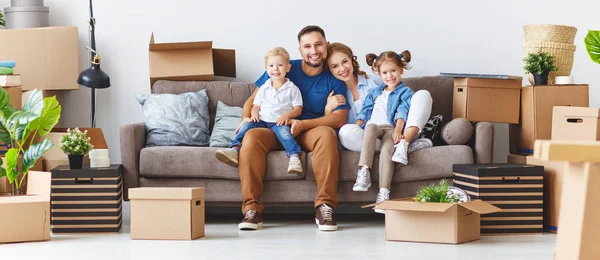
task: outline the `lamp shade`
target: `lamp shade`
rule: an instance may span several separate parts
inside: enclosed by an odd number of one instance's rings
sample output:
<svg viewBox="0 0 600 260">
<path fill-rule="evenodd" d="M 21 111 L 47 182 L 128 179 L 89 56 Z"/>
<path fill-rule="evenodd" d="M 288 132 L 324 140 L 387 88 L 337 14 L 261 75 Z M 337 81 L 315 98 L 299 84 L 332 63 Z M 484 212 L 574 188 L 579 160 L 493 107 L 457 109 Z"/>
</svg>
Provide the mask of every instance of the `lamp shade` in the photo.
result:
<svg viewBox="0 0 600 260">
<path fill-rule="evenodd" d="M 100 57 L 96 56 L 93 61 L 91 67 L 81 72 L 77 80 L 78 84 L 91 88 L 101 89 L 110 87 L 110 77 L 106 73 L 101 70 L 100 65 L 99 58 Z"/>
</svg>

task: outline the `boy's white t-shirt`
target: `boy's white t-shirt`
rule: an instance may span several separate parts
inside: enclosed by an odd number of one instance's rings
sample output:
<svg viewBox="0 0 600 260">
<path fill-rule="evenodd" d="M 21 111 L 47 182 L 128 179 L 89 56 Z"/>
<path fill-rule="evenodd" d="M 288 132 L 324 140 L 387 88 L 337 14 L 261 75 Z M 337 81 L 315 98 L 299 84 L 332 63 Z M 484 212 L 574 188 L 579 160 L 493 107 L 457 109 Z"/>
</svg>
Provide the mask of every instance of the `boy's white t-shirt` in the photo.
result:
<svg viewBox="0 0 600 260">
<path fill-rule="evenodd" d="M 374 104 L 373 109 L 370 120 L 367 122 L 367 126 L 369 124 L 384 125 L 391 125 L 387 117 L 387 107 L 389 96 L 391 92 L 392 91 L 383 91 L 382 94 L 377 97 Z"/>
<path fill-rule="evenodd" d="M 259 115 L 262 121 L 274 123 L 282 115 L 290 111 L 297 106 L 302 106 L 303 102 L 300 90 L 293 82 L 288 79 L 286 83 L 277 90 L 271 85 L 271 79 L 268 79 L 260 88 L 252 104 L 260 106 Z"/>
</svg>

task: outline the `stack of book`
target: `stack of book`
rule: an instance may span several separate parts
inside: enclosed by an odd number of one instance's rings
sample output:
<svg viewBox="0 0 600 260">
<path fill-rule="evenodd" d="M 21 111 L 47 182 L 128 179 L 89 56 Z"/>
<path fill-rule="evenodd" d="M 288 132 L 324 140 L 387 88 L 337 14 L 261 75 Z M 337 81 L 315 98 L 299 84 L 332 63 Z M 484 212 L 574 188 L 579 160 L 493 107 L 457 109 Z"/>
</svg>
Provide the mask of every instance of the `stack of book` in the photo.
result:
<svg viewBox="0 0 600 260">
<path fill-rule="evenodd" d="M 16 64 L 16 62 L 14 61 L 0 60 L 0 75 L 10 75 L 14 73 L 14 68 Z"/>
</svg>

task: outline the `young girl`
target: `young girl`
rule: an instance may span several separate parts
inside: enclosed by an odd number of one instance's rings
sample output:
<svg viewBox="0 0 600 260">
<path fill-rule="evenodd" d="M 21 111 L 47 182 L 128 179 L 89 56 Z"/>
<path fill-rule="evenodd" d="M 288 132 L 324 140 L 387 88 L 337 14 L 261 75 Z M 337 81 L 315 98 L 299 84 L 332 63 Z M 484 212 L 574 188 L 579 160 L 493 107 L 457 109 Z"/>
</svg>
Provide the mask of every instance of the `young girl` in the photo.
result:
<svg viewBox="0 0 600 260">
<path fill-rule="evenodd" d="M 366 55 L 368 65 L 372 67 L 373 72 L 378 74 L 385 85 L 374 89 L 367 95 L 361 111 L 357 118 L 357 125 L 365 128 L 365 132 L 362 145 L 356 183 L 353 188 L 354 191 L 367 191 L 371 184 L 370 175 L 375 149 L 376 140 L 381 139 L 379 191 L 375 203 L 379 203 L 389 199 L 391 183 L 394 171 L 394 161 L 405 165 L 408 163 L 407 156 L 408 144 L 415 138 L 416 134 L 408 136 L 403 135 L 405 127 L 411 127 L 405 125 L 409 110 L 413 91 L 403 84 L 401 77 L 405 68 L 410 70 L 411 53 L 406 50 L 400 54 L 392 51 L 383 52 L 379 56 L 372 54 Z M 376 210 L 378 212 L 383 214 L 383 211 Z"/>
</svg>

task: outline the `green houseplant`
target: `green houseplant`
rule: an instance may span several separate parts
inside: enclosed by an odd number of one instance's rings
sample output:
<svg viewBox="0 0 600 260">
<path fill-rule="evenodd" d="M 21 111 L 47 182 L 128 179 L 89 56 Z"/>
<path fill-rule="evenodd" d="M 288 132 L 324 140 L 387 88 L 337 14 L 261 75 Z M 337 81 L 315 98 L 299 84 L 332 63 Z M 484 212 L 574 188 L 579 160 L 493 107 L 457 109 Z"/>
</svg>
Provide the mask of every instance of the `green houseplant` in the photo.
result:
<svg viewBox="0 0 600 260">
<path fill-rule="evenodd" d="M 60 140 L 60 147 L 63 152 L 68 155 L 69 159 L 70 169 L 81 169 L 83 162 L 83 156 L 91 151 L 93 147 L 91 143 L 91 138 L 87 136 L 87 130 L 81 132 L 78 127 L 73 129 L 68 129 L 67 134 L 62 136 Z"/>
<path fill-rule="evenodd" d="M 531 73 L 534 78 L 535 85 L 548 85 L 548 76 L 551 71 L 557 71 L 557 67 L 554 66 L 554 57 L 549 55 L 549 54 L 540 50 L 536 53 L 529 53 L 527 57 L 523 60 L 525 63 L 524 69 L 527 73 Z"/>
<path fill-rule="evenodd" d="M 3 13 L 2 12 L 1 10 L 0 13 L 0 25 L 5 26 L 5 22 Z"/>
<path fill-rule="evenodd" d="M 455 203 L 460 202 L 460 197 L 454 194 L 449 194 L 449 187 L 447 179 L 442 179 L 439 184 L 431 184 L 427 186 L 422 187 L 417 193 L 413 200 L 417 202 L 430 202 L 451 203 Z"/>
<path fill-rule="evenodd" d="M 589 30 L 587 35 L 585 38 L 585 43 L 587 51 L 591 59 L 595 62 L 600 64 L 600 31 Z"/>
<path fill-rule="evenodd" d="M 30 168 L 34 166 L 38 159 L 54 145 L 49 139 L 45 139 L 37 143 L 33 143 L 37 136 L 42 137 L 48 134 L 57 123 L 60 117 L 61 107 L 55 96 L 43 98 L 42 93 L 36 88 L 24 105 L 22 110 L 18 110 L 10 104 L 10 97 L 6 89 L 0 88 L 0 141 L 12 146 L 5 154 L 6 165 L 5 168 L 0 167 L 0 177 L 7 176 L 8 181 L 13 187 L 13 195 L 25 194 L 24 184 L 25 178 Z M 18 163 L 20 155 L 22 157 L 21 164 Z"/>
</svg>

